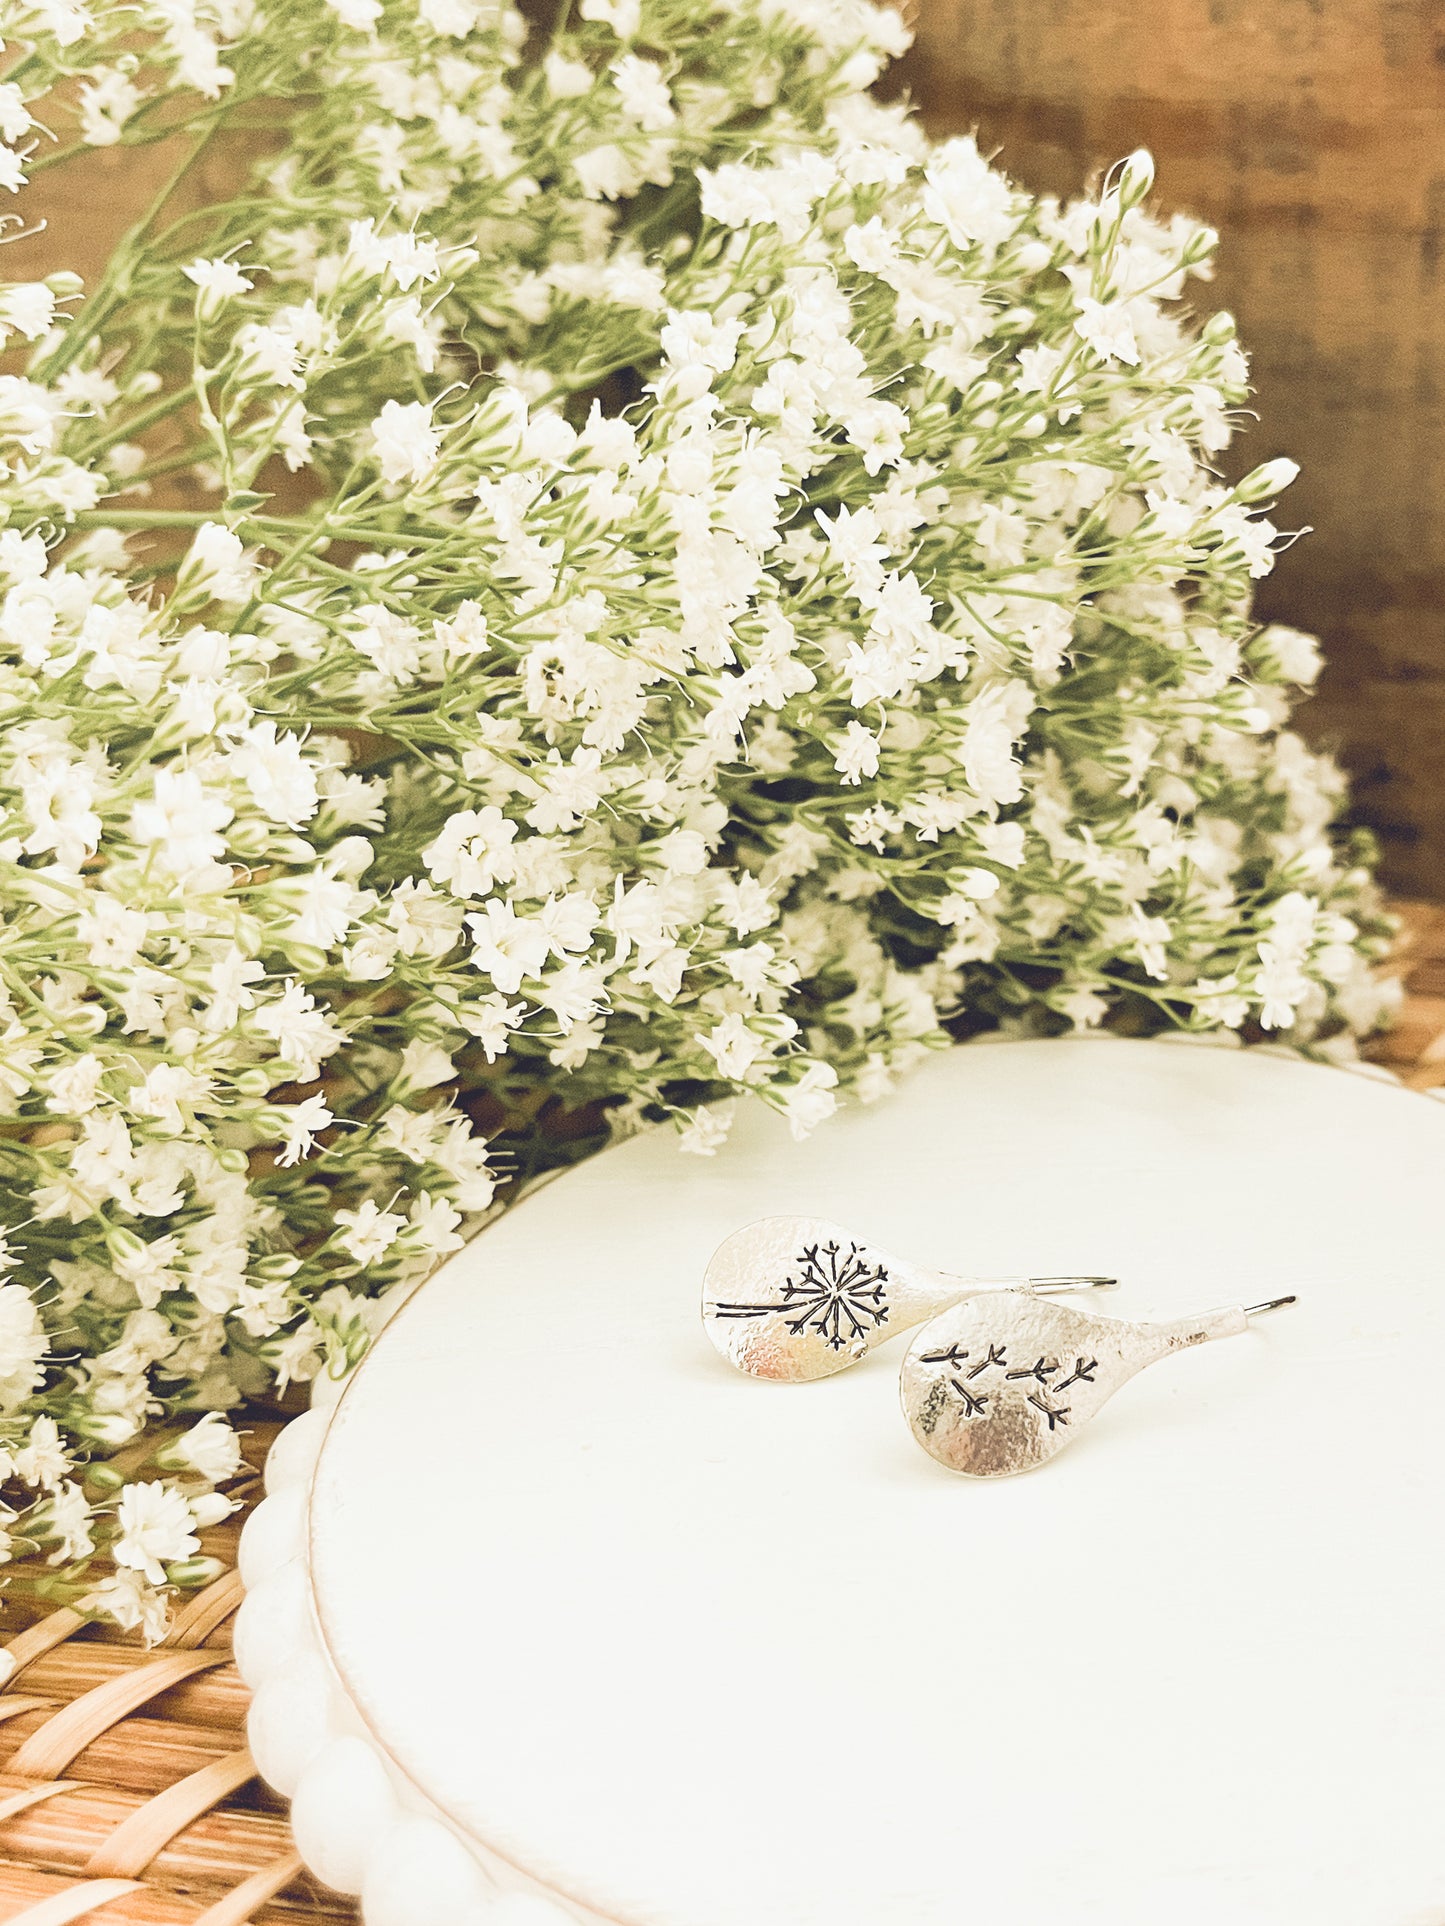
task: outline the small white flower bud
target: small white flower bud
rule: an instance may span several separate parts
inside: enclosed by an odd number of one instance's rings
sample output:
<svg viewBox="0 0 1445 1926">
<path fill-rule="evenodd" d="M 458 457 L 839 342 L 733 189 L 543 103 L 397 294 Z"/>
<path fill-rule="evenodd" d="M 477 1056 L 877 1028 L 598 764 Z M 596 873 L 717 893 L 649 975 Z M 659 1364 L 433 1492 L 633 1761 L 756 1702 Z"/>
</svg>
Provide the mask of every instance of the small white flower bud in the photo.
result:
<svg viewBox="0 0 1445 1926">
<path fill-rule="evenodd" d="M 1292 484 L 1300 472 L 1298 463 L 1287 457 L 1278 457 L 1261 465 L 1245 477 L 1234 491 L 1236 499 L 1245 503 L 1253 503 L 1273 497 Z"/>
<path fill-rule="evenodd" d="M 1155 176 L 1155 166 L 1153 158 L 1146 148 L 1138 148 L 1121 165 L 1117 190 L 1121 206 L 1126 209 L 1137 205 L 1145 199 L 1153 187 Z"/>
<path fill-rule="evenodd" d="M 210 1492 L 189 1498 L 189 1507 L 197 1529 L 206 1530 L 221 1522 L 237 1508 L 235 1501 L 218 1492 Z"/>
</svg>

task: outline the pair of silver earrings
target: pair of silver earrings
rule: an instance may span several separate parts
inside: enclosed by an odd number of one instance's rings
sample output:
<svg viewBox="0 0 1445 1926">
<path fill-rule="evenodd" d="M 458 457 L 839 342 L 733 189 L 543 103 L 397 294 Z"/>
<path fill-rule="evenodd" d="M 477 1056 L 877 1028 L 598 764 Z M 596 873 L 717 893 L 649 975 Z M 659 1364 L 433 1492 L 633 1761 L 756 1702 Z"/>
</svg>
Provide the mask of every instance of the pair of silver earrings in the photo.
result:
<svg viewBox="0 0 1445 1926">
<path fill-rule="evenodd" d="M 825 1220 L 790 1215 L 761 1220 L 727 1237 L 712 1257 L 704 1281 L 703 1318 L 711 1342 L 730 1363 L 751 1376 L 797 1383 L 836 1374 L 900 1332 L 917 1329 L 902 1364 L 900 1386 L 904 1413 L 918 1443 L 947 1468 L 976 1478 L 1027 1471 L 1052 1459 L 1132 1376 L 1173 1352 L 1244 1331 L 1250 1317 L 1295 1302 L 1293 1295 L 1168 1322 L 1145 1323 L 1092 1315 L 1053 1301 L 1054 1294 L 1113 1286 L 1118 1280 L 1101 1276 L 977 1279 L 923 1269 L 861 1242 Z"/>
</svg>

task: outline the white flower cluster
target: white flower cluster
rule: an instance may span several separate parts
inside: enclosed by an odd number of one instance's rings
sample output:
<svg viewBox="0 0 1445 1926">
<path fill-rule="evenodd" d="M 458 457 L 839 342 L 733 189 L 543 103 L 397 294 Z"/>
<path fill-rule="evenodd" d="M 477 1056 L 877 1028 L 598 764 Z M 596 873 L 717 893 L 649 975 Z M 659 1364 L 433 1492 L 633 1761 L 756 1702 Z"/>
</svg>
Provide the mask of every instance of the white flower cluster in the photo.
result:
<svg viewBox="0 0 1445 1926">
<path fill-rule="evenodd" d="M 387 1289 L 422 1275 L 506 1176 L 666 1116 L 695 1151 L 721 1141 L 734 1094 L 754 1091 L 807 1131 L 848 1091 L 874 1097 L 921 1051 L 985 1028 L 1222 1029 L 1345 1051 L 1382 1006 L 1368 967 L 1385 934 L 1360 857 L 1331 832 L 1340 778 L 1281 725 L 1318 663 L 1309 638 L 1250 619 L 1250 591 L 1278 542 L 1259 505 L 1291 476 L 1280 462 L 1229 488 L 1213 470 L 1247 386 L 1228 318 L 1192 329 L 1175 303 L 1214 237 L 1146 214 L 1148 157 L 1130 159 L 1093 199 L 1064 207 L 1020 193 L 964 139 L 939 146 L 864 91 L 903 37 L 894 14 L 848 0 L 588 0 L 548 38 L 488 0 L 11 0 L 0 186 L 93 144 L 219 139 L 262 100 L 289 130 L 231 200 L 178 214 L 163 195 L 85 299 L 72 276 L 0 288 L 0 955 L 0 1185 L 7 1231 L 0 1301 L 1 1550 L 44 1558 L 54 1594 L 153 1628 L 167 1586 L 197 1581 L 239 1447 L 222 1414 L 250 1395 L 359 1355 Z M 153 1417 L 199 1418 L 145 1452 Z"/>
</svg>

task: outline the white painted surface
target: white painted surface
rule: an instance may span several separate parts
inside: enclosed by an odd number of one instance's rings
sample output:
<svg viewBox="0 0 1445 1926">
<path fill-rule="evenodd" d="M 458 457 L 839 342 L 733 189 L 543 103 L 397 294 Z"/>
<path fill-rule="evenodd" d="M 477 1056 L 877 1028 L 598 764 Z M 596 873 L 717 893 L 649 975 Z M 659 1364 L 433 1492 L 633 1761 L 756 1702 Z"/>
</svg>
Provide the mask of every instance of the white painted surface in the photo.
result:
<svg viewBox="0 0 1445 1926">
<path fill-rule="evenodd" d="M 1445 1238 L 1445 1107 L 1375 1081 L 1278 1057 L 1159 1043 L 1058 1042 L 964 1049 L 929 1063 L 887 1104 L 849 1113 L 798 1147 L 766 1113 L 748 1113 L 724 1154 L 698 1163 L 661 1135 L 611 1151 L 527 1202 L 448 1264 L 397 1319 L 342 1400 L 320 1453 L 309 1526 L 317 1615 L 348 1697 L 395 1767 L 472 1839 L 585 1908 L 632 1926 L 1436 1926 L 1445 1920 Z M 1090 1307 L 1147 1317 L 1300 1290 L 1301 1303 L 1234 1339 L 1164 1362 L 1128 1386 L 1058 1462 L 1028 1477 L 981 1485 L 954 1478 L 916 1448 L 897 1407 L 898 1344 L 839 1377 L 797 1387 L 743 1379 L 716 1357 L 698 1326 L 699 1280 L 714 1244 L 747 1219 L 778 1210 L 825 1214 L 919 1262 L 961 1270 L 1117 1270 L 1125 1286 Z"/>
</svg>

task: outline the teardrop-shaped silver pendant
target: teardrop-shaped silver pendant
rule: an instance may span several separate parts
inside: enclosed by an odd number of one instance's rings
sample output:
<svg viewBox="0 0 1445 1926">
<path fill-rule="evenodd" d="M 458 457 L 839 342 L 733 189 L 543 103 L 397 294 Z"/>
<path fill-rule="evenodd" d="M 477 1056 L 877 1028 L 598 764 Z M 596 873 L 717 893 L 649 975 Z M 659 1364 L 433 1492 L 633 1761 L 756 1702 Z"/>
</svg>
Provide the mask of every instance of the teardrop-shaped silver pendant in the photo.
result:
<svg viewBox="0 0 1445 1926">
<path fill-rule="evenodd" d="M 703 1323 L 714 1346 L 734 1367 L 753 1376 L 794 1383 L 829 1376 L 858 1361 L 876 1346 L 976 1294 L 1008 1292 L 1010 1296 L 1111 1285 L 1116 1279 L 1094 1276 L 1047 1278 L 963 1278 L 918 1267 L 857 1239 L 827 1220 L 804 1216 L 779 1216 L 758 1220 L 724 1239 L 709 1263 L 703 1286 Z"/>
<path fill-rule="evenodd" d="M 1127 1381 L 1144 1368 L 1180 1350 L 1245 1331 L 1250 1316 L 1295 1301 L 1291 1296 L 1254 1306 L 1219 1309 L 1171 1322 L 1139 1323 L 1087 1313 L 1019 1290 L 972 1296 L 931 1320 L 912 1341 L 901 1368 L 900 1389 L 904 1412 L 919 1444 L 948 1469 L 979 1478 L 1017 1474 L 1048 1462 L 1065 1447 Z"/>
</svg>

